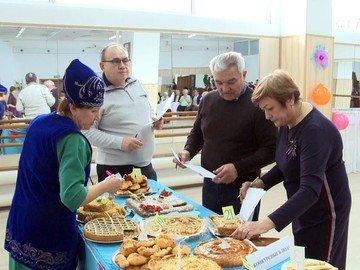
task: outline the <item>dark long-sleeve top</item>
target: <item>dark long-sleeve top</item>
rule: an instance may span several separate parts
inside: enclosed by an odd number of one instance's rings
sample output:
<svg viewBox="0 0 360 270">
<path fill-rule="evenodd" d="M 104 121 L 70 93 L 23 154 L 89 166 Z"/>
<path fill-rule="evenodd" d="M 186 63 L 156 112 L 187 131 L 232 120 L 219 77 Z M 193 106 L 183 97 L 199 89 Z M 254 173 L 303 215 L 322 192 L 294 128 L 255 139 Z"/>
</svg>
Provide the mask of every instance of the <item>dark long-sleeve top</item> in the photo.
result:
<svg viewBox="0 0 360 270">
<path fill-rule="evenodd" d="M 312 228 L 318 224 L 326 222 L 330 223 L 343 215 L 348 216 L 350 210 L 351 198 L 347 176 L 344 163 L 342 157 L 343 146 L 341 137 L 339 132 L 331 122 L 315 108 L 297 125 L 290 129 L 286 126 L 280 128 L 277 145 L 276 156 L 276 166 L 261 178 L 265 184 L 265 188 L 268 189 L 282 181 L 286 190 L 288 199 L 282 206 L 268 216 L 275 224 L 277 230 L 281 230 L 293 221 L 294 233 L 305 228 Z"/>
<path fill-rule="evenodd" d="M 203 97 L 200 103 L 198 113 L 192 129 L 185 145 L 185 150 L 189 151 L 192 159 L 201 149 L 201 163 L 204 168 L 212 171 L 227 163 L 233 163 L 237 169 L 238 175 L 237 180 L 242 182 L 258 175 L 261 168 L 274 161 L 275 148 L 276 144 L 277 129 L 272 122 L 266 120 L 263 112 L 257 107 L 252 104 L 251 100 L 252 90 L 246 86 L 238 99 L 231 101 L 227 101 L 222 98 L 216 90 L 212 91 Z"/>
</svg>

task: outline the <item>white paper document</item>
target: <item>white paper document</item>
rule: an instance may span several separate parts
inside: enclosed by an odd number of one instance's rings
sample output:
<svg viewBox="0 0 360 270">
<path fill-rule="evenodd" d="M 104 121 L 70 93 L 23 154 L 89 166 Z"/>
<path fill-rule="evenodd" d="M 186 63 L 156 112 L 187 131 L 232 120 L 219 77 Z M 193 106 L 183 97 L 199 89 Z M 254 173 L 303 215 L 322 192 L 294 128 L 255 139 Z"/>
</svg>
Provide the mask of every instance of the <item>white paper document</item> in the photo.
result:
<svg viewBox="0 0 360 270">
<path fill-rule="evenodd" d="M 172 93 L 170 97 L 164 101 L 157 105 L 157 111 L 156 116 L 157 114 L 157 119 L 161 119 L 163 116 L 167 111 L 167 110 L 171 108 L 171 105 L 174 98 L 174 93 Z"/>
<path fill-rule="evenodd" d="M 244 201 L 242 203 L 240 211 L 239 216 L 244 222 L 249 221 L 252 219 L 254 211 L 257 205 L 265 193 L 265 189 L 255 188 L 249 188 L 247 191 Z"/>
<path fill-rule="evenodd" d="M 198 165 L 194 165 L 189 161 L 185 161 L 187 162 L 181 163 L 187 168 L 188 168 L 204 177 L 213 179 L 216 175 L 213 173 L 202 167 Z M 178 156 L 174 150 L 172 149 L 171 149 L 173 154 L 177 161 L 181 162 Z"/>
</svg>

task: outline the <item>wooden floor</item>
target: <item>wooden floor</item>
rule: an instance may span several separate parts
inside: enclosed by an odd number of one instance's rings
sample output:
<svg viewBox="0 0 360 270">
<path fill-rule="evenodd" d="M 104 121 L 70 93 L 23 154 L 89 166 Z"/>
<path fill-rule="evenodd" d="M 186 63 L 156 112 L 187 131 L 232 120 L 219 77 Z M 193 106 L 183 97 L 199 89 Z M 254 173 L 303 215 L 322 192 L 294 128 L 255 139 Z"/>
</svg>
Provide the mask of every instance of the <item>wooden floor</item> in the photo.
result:
<svg viewBox="0 0 360 270">
<path fill-rule="evenodd" d="M 360 173 L 350 174 L 349 177 L 352 195 L 352 205 L 349 236 L 347 262 L 347 270 L 356 270 L 360 269 L 360 255 L 359 257 L 360 236 L 359 232 L 360 224 Z M 284 190 L 282 185 L 278 185 L 266 193 L 262 201 L 260 215 L 261 217 L 266 216 L 273 211 L 276 207 L 281 205 L 286 199 Z M 8 213 L 8 209 L 0 209 L 0 242 L 1 246 L 0 253 L 0 270 L 4 270 L 8 269 L 8 253 L 3 248 L 5 233 L 5 229 Z M 191 187 L 193 188 L 180 189 L 176 190 L 189 198 L 201 204 L 201 187 Z M 265 235 L 271 236 L 282 237 L 287 235 L 291 235 L 291 228 L 289 226 L 279 233 L 273 229 Z"/>
</svg>

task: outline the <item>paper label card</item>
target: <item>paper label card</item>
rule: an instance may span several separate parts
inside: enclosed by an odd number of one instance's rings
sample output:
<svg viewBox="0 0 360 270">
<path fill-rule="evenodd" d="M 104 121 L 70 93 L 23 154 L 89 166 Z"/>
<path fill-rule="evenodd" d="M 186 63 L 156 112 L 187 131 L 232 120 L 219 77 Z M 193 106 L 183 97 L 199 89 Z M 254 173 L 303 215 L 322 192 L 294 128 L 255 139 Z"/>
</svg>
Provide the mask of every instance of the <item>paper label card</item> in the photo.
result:
<svg viewBox="0 0 360 270">
<path fill-rule="evenodd" d="M 252 266 L 245 258 L 241 257 L 241 259 L 243 263 L 243 267 L 244 267 L 248 270 L 254 270 L 254 268 Z"/>
<path fill-rule="evenodd" d="M 222 211 L 224 216 L 224 221 L 228 223 L 231 223 L 236 221 L 236 216 L 232 205 L 228 206 L 222 207 Z"/>
<path fill-rule="evenodd" d="M 158 224 L 161 228 L 162 229 L 165 225 L 165 220 L 161 217 L 163 216 L 160 216 L 157 212 L 155 216 L 154 215 L 154 220 L 156 224 Z"/>
<path fill-rule="evenodd" d="M 135 177 L 141 176 L 142 174 L 141 169 L 139 168 L 133 168 L 133 170 L 131 174 L 132 175 Z"/>
<path fill-rule="evenodd" d="M 252 264 L 253 270 L 265 270 L 269 269 L 274 266 L 287 259 L 290 257 L 290 247 L 292 246 L 292 242 L 291 237 L 287 236 L 267 246 L 262 248 L 255 252 L 246 256 L 246 259 L 251 266 Z"/>
</svg>

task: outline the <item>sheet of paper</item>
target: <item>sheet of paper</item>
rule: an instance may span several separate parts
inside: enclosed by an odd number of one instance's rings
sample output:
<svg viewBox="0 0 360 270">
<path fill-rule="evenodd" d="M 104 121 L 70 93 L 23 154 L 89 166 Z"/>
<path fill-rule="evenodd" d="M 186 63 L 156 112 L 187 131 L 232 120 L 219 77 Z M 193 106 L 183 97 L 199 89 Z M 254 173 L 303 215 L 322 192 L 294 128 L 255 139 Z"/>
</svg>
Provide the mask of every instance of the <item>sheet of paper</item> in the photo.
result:
<svg viewBox="0 0 360 270">
<path fill-rule="evenodd" d="M 190 169 L 204 177 L 208 178 L 212 178 L 211 179 L 215 177 L 215 176 L 216 175 L 211 172 L 200 166 L 191 164 L 191 162 L 189 161 L 182 163 L 184 166 Z M 171 150 L 173 154 L 176 159 L 176 160 L 180 162 L 180 160 L 176 152 L 171 147 Z"/>
<path fill-rule="evenodd" d="M 239 216 L 243 221 L 247 221 L 251 220 L 255 209 L 257 205 L 265 193 L 265 189 L 255 188 L 249 188 L 247 192 L 244 200 L 242 203 L 240 211 Z"/>
<path fill-rule="evenodd" d="M 211 179 L 215 177 L 215 174 L 200 166 L 191 164 L 191 163 L 192 162 L 188 161 L 182 164 L 184 165 L 184 166 L 196 172 L 202 176 L 207 178 L 211 178 Z"/>
<path fill-rule="evenodd" d="M 175 93 L 172 93 L 170 97 L 163 102 L 157 105 L 157 111 L 156 116 L 157 114 L 157 119 L 161 119 L 163 116 L 167 111 L 167 110 L 171 108 L 171 105 L 174 98 Z"/>
</svg>

